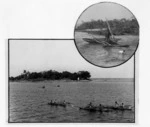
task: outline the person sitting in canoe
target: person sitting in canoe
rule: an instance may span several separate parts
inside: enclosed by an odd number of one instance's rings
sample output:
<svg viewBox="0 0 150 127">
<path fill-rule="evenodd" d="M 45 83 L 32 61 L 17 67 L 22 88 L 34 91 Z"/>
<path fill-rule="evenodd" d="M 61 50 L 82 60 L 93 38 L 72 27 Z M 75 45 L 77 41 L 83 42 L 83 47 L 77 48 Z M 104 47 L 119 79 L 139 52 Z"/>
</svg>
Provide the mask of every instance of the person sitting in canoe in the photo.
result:
<svg viewBox="0 0 150 127">
<path fill-rule="evenodd" d="M 62 104 L 66 104 L 66 103 L 65 99 L 62 103 Z"/>
<path fill-rule="evenodd" d="M 87 106 L 87 108 L 93 108 L 94 107 L 91 101 Z"/>
<path fill-rule="evenodd" d="M 53 102 L 53 104 L 57 104 L 57 100 L 55 99 Z"/>
<path fill-rule="evenodd" d="M 52 104 L 53 102 L 51 99 L 50 103 Z"/>
<path fill-rule="evenodd" d="M 120 107 L 123 108 L 124 108 L 124 103 L 122 103 Z"/>
<path fill-rule="evenodd" d="M 98 108 L 100 109 L 98 110 L 102 110 L 102 104 L 99 104 Z"/>
<path fill-rule="evenodd" d="M 115 107 L 118 107 L 119 105 L 117 101 L 115 101 Z"/>
</svg>

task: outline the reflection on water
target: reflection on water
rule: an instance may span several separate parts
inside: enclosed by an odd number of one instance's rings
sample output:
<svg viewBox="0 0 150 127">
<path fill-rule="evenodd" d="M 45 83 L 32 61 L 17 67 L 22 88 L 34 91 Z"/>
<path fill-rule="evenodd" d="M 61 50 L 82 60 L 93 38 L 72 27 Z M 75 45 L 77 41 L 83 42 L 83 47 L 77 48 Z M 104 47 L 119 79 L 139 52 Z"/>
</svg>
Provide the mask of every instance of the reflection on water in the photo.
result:
<svg viewBox="0 0 150 127">
<path fill-rule="evenodd" d="M 79 110 L 77 106 L 84 106 L 91 101 L 96 105 L 100 104 L 113 105 L 116 100 L 120 103 L 124 102 L 124 104 L 134 106 L 134 96 L 133 81 L 112 81 L 114 82 L 106 81 L 94 80 L 92 81 L 84 81 L 79 82 L 67 81 L 58 81 L 36 82 L 33 83 L 29 82 L 14 82 L 10 83 L 10 122 L 134 122 L 134 112 L 132 111 L 116 112 L 118 111 L 101 113 L 99 112 L 88 112 L 83 110 Z M 53 99 L 57 99 L 56 100 L 60 101 L 64 100 L 73 104 L 65 108 L 61 107 L 50 106 L 46 104 Z M 40 88 L 44 85 L 45 89 Z M 58 84 L 61 87 L 57 87 Z"/>
</svg>

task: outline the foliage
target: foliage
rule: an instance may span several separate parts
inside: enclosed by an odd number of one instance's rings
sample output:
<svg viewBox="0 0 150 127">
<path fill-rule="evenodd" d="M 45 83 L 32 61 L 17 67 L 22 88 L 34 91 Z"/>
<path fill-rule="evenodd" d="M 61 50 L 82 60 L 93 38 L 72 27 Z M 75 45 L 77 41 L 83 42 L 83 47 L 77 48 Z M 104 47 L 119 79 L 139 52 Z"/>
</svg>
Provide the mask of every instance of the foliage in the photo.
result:
<svg viewBox="0 0 150 127">
<path fill-rule="evenodd" d="M 65 79 L 76 80 L 80 79 L 81 80 L 89 80 L 91 76 L 89 72 L 87 71 L 81 71 L 72 73 L 67 71 L 61 72 L 54 71 L 52 70 L 41 72 L 31 72 L 24 70 L 22 74 L 18 76 L 14 77 L 12 77 L 8 78 L 12 81 L 23 80 L 29 80 L 33 81 L 40 80 L 56 80 Z"/>
<path fill-rule="evenodd" d="M 123 35 L 127 34 L 134 35 L 139 35 L 139 27 L 138 23 L 136 19 L 130 19 L 132 20 L 126 19 L 122 18 L 124 19 L 119 19 L 121 20 L 117 19 L 111 20 L 108 21 L 114 35 Z M 89 33 L 103 35 L 104 33 L 104 29 L 108 28 L 107 27 L 107 25 L 106 21 L 100 20 L 93 20 L 91 21 L 83 22 L 79 25 L 76 28 L 77 31 L 84 31 L 88 32 L 85 30 L 89 29 L 88 33 L 89 31 Z M 100 29 L 97 31 L 92 31 L 92 29 Z M 91 28 L 91 32 L 90 30 Z"/>
</svg>

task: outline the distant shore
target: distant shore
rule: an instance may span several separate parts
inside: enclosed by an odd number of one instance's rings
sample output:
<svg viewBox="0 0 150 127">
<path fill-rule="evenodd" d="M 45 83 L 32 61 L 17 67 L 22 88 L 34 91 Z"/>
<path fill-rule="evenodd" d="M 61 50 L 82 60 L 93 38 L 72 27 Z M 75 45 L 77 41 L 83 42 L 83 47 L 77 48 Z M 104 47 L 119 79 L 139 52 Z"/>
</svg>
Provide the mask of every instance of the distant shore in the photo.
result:
<svg viewBox="0 0 150 127">
<path fill-rule="evenodd" d="M 90 72 L 86 71 L 84 71 L 72 72 L 74 73 L 66 71 L 60 72 L 53 70 L 44 71 L 38 72 L 30 72 L 26 70 L 24 70 L 23 73 L 22 73 L 19 75 L 15 77 L 12 76 L 10 77 L 9 78 L 10 81 L 30 81 L 34 82 L 37 81 L 52 80 L 72 80 L 76 81 L 83 80 L 90 80 L 91 74 L 90 76 Z"/>
<path fill-rule="evenodd" d="M 92 78 L 88 80 L 72 80 L 68 79 L 54 80 L 19 80 L 11 81 L 10 79 L 10 82 L 88 82 L 92 81 L 107 82 L 123 82 L 130 81 L 134 81 L 134 78 Z"/>
<path fill-rule="evenodd" d="M 37 80 L 13 80 L 15 81 L 10 80 L 10 82 L 53 82 L 57 81 L 64 82 L 75 82 L 88 81 L 92 81 L 92 79 L 82 80 L 73 80 L 67 79 L 53 80 L 39 79 L 35 79 Z"/>
</svg>

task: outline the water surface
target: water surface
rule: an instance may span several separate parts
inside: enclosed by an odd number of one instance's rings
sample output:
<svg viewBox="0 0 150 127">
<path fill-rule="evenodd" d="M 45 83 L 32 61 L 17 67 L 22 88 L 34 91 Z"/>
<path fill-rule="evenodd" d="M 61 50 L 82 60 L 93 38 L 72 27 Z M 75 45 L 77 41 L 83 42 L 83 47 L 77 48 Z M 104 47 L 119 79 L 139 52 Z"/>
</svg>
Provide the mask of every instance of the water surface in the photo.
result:
<svg viewBox="0 0 150 127">
<path fill-rule="evenodd" d="M 94 39 L 94 38 L 101 39 L 103 38 L 104 39 L 105 37 L 101 35 L 100 36 L 87 33 L 88 32 L 77 32 L 79 31 L 75 32 L 75 39 L 76 45 L 79 51 L 84 58 L 90 62 L 96 65 L 103 67 L 107 67 L 116 66 L 121 64 L 128 60 L 134 53 L 135 52 L 138 45 L 139 40 L 138 36 L 132 35 L 125 35 L 115 36 L 115 38 L 119 38 L 120 39 L 117 43 L 121 45 L 129 45 L 129 47 L 114 47 L 116 46 L 110 47 L 105 47 L 100 43 L 95 44 L 84 41 L 83 38 Z M 123 51 L 124 53 L 121 52 Z"/>
<path fill-rule="evenodd" d="M 114 105 L 114 102 L 117 101 L 125 104 L 134 106 L 134 86 L 133 81 L 127 80 L 97 80 L 99 79 L 91 81 L 79 81 L 81 82 L 73 81 L 55 81 L 33 82 L 11 82 L 10 85 L 10 114 L 9 118 L 10 122 L 134 122 L 134 111 L 114 112 L 107 112 L 103 113 L 97 112 L 92 113 L 87 111 L 79 110 L 77 106 L 86 106 L 91 100 L 94 105 L 102 104 L 109 105 Z M 72 105 L 65 107 L 67 108 L 59 107 L 53 107 L 46 104 L 52 99 L 56 99 L 57 101 L 61 101 L 65 100 L 66 101 L 71 102 Z M 45 85 L 45 89 L 41 88 Z M 58 84 L 61 87 L 57 87 Z"/>
</svg>

